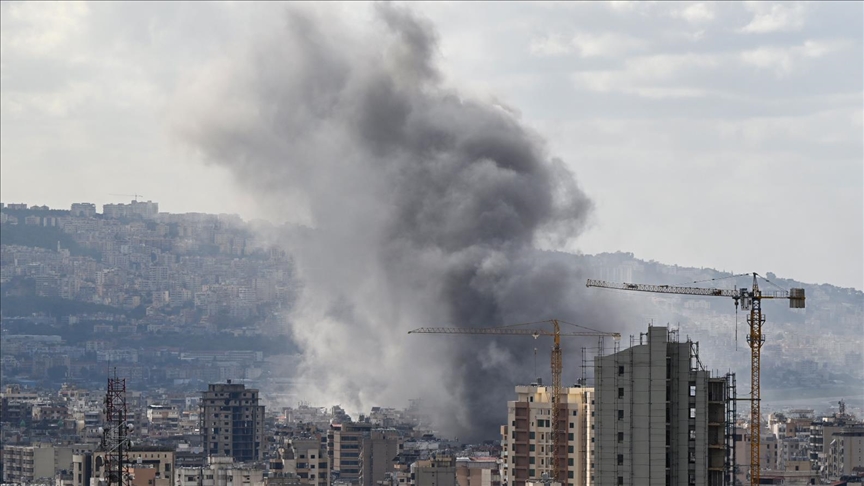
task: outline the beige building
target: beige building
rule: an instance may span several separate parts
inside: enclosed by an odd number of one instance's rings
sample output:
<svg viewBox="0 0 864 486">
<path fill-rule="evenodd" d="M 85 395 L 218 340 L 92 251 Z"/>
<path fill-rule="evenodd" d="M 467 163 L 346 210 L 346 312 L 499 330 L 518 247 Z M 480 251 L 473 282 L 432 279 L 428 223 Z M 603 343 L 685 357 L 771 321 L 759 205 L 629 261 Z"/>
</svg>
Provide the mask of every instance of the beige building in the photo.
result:
<svg viewBox="0 0 864 486">
<path fill-rule="evenodd" d="M 231 457 L 209 457 L 207 466 L 201 467 L 178 467 L 174 474 L 174 486 L 265 486 L 264 472 L 266 468 L 257 464 L 236 464 Z"/>
<path fill-rule="evenodd" d="M 500 466 L 499 459 L 494 457 L 461 457 L 456 459 L 456 478 L 458 486 L 501 486 Z"/>
<path fill-rule="evenodd" d="M 56 474 L 63 470 L 69 470 L 72 464 L 72 449 L 68 447 L 58 447 L 42 444 L 30 446 L 22 446 L 8 445 L 3 447 L 3 483 L 21 484 L 30 483 L 34 481 L 47 479 L 53 481 Z"/>
<path fill-rule="evenodd" d="M 413 479 L 411 486 L 458 486 L 456 480 L 456 467 L 454 458 L 449 456 L 439 456 L 425 460 L 419 460 L 411 465 L 411 475 Z"/>
<path fill-rule="evenodd" d="M 552 423 L 551 387 L 538 384 L 515 387 L 517 400 L 508 402 L 508 424 L 501 427 L 503 455 L 503 466 L 502 481 L 512 486 L 525 486 L 526 482 L 540 480 L 544 472 L 553 477 L 553 447 L 554 441 Z M 560 402 L 560 418 L 565 421 L 566 435 L 564 442 L 565 451 L 561 451 L 557 479 L 565 486 L 586 486 L 591 484 L 589 472 L 593 450 L 592 417 L 593 388 L 569 387 L 564 389 Z"/>
<path fill-rule="evenodd" d="M 363 463 L 361 455 L 365 435 L 371 431 L 372 424 L 347 422 L 331 424 L 327 439 L 328 449 L 328 469 L 333 475 L 332 480 L 357 485 L 361 484 L 361 474 Z"/>
<path fill-rule="evenodd" d="M 864 467 L 864 425 L 846 427 L 841 431 L 834 434 L 827 448 L 825 464 L 825 474 L 829 479 L 834 480 L 838 479 L 843 476 L 847 476 L 852 475 L 854 467 Z"/>
<path fill-rule="evenodd" d="M 376 428 L 370 423 L 345 422 L 332 424 L 328 432 L 327 449 L 328 468 L 333 474 L 333 480 L 341 483 L 354 484 L 361 486 L 374 486 L 380 481 L 385 480 L 394 469 L 393 459 L 398 455 L 401 448 L 401 438 L 396 430 Z"/>
<path fill-rule="evenodd" d="M 328 482 L 327 447 L 317 436 L 305 438 L 291 438 L 284 448 L 283 461 L 283 468 L 284 472 L 297 478 L 301 484 L 312 486 L 326 486 Z"/>
</svg>

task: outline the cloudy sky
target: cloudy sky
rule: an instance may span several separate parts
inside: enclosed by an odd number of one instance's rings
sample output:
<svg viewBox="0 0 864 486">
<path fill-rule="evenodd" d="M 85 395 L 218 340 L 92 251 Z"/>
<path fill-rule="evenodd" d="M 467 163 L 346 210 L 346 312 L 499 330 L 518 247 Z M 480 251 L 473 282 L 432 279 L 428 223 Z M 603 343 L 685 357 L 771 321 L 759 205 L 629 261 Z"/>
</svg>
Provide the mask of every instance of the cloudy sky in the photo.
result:
<svg viewBox="0 0 864 486">
<path fill-rule="evenodd" d="M 864 288 L 864 141 L 862 117 L 864 3 L 675 3 L 615 2 L 611 3 L 445 3 L 411 4 L 411 8 L 434 23 L 439 35 L 438 60 L 449 84 L 468 96 L 497 102 L 547 139 L 549 153 L 564 159 L 596 206 L 588 231 L 565 249 L 584 252 L 631 251 L 641 258 L 740 272 L 757 271 L 810 282 Z M 257 217 L 292 219 L 290 208 L 265 207 L 235 183 L 224 168 L 205 165 L 197 153 L 172 135 L 172 119 L 191 74 L 219 59 L 238 55 L 257 36 L 286 26 L 279 4 L 213 3 L 1 3 L 0 141 L 2 201 L 65 207 L 78 200 L 100 204 L 130 199 L 112 194 L 142 194 L 168 212 L 225 212 Z M 368 4 L 327 4 L 314 7 L 362 29 L 371 28 Z"/>
</svg>

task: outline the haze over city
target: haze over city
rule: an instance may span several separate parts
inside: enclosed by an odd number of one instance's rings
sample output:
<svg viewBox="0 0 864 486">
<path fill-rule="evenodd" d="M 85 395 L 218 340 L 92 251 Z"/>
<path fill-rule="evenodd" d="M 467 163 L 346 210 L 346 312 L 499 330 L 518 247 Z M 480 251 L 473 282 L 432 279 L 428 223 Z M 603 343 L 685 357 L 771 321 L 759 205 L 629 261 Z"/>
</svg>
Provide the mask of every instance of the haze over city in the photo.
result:
<svg viewBox="0 0 864 486">
<path fill-rule="evenodd" d="M 860 3 L 163 3 L 1 3 L 0 141 L 2 208 L 2 480 L 17 484 L 191 484 L 235 474 L 261 486 L 428 486 L 443 473 L 442 486 L 685 484 L 815 484 L 864 478 L 864 424 L 864 139 L 864 6 Z"/>
<path fill-rule="evenodd" d="M 862 288 L 862 223 L 861 4 L 826 4 L 581 2 L 569 4 L 417 4 L 408 7 L 437 34 L 430 60 L 446 86 L 463 96 L 502 106 L 545 139 L 548 155 L 561 158 L 595 205 L 582 235 L 565 246 L 574 252 L 631 251 L 645 259 L 736 271 L 774 271 L 810 282 Z M 26 200 L 61 208 L 81 199 L 101 203 L 125 200 L 112 194 L 143 194 L 172 212 L 238 213 L 245 217 L 309 222 L 296 205 L 262 201 L 223 166 L 209 164 L 177 136 L 174 122 L 189 90 L 205 88 L 194 84 L 201 70 L 249 68 L 252 72 L 287 64 L 272 56 L 253 61 L 244 55 L 287 31 L 285 5 L 275 4 L 40 4 L 3 2 L 2 188 L 5 201 Z M 325 6 L 294 6 L 293 10 L 316 11 L 344 34 L 340 41 L 373 47 L 387 33 L 369 4 L 329 4 Z M 248 100 L 235 93 L 220 115 L 235 116 Z M 225 86 L 228 72 L 209 78 L 213 91 Z"/>
</svg>

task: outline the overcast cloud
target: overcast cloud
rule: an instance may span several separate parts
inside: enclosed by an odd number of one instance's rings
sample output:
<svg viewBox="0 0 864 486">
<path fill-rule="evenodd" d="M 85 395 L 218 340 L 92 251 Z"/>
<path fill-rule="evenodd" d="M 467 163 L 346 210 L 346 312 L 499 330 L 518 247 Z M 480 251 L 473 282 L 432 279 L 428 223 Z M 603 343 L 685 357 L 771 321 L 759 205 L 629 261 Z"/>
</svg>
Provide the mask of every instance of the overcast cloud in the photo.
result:
<svg viewBox="0 0 864 486">
<path fill-rule="evenodd" d="M 447 84 L 521 115 L 522 121 L 547 139 L 547 151 L 568 165 L 595 206 L 587 230 L 566 249 L 575 252 L 630 251 L 645 259 L 738 271 L 774 272 L 788 278 L 863 288 L 864 249 L 864 136 L 862 132 L 862 3 L 651 3 L 617 2 L 607 4 L 433 3 L 409 6 L 433 22 L 439 37 L 438 63 Z M 281 27 L 280 4 L 184 3 L 2 3 L 0 14 L 0 141 L 2 201 L 66 207 L 73 201 L 109 202 L 119 200 L 110 193 L 140 193 L 159 202 L 163 211 L 237 212 L 245 216 L 302 220 L 303 216 L 260 205 L 222 167 L 205 165 L 199 155 L 171 138 L 167 120 L 178 89 L 203 66 L 244 49 L 255 36 Z M 327 4 L 316 7 L 361 29 L 370 28 L 371 8 L 361 4 Z"/>
</svg>

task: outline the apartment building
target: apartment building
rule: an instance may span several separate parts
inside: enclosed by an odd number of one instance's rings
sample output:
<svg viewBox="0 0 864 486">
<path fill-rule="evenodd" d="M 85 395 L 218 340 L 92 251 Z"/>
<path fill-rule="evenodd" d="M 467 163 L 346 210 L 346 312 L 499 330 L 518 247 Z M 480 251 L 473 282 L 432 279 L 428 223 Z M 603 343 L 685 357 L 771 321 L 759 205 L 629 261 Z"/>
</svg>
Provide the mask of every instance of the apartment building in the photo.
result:
<svg viewBox="0 0 864 486">
<path fill-rule="evenodd" d="M 456 477 L 458 486 L 501 486 L 502 482 L 499 459 L 495 457 L 458 457 L 456 460 Z"/>
<path fill-rule="evenodd" d="M 265 484 L 265 468 L 259 464 L 238 464 L 230 457 L 209 457 L 207 465 L 200 467 L 179 467 L 174 474 L 173 486 L 259 486 Z"/>
<path fill-rule="evenodd" d="M 864 468 L 864 425 L 849 426 L 834 434 L 830 443 L 826 448 L 826 453 L 824 471 L 824 476 L 831 480 L 836 480 L 845 476 L 851 476 L 856 468 Z"/>
<path fill-rule="evenodd" d="M 2 460 L 3 464 L 3 483 L 18 484 L 27 484 L 35 481 L 48 479 L 52 481 L 56 474 L 62 470 L 69 470 L 72 464 L 72 447 L 57 447 L 45 444 L 25 446 L 8 445 L 3 446 Z"/>
<path fill-rule="evenodd" d="M 455 457 L 443 455 L 424 460 L 419 460 L 411 465 L 411 476 L 413 479 L 411 486 L 459 486 L 456 480 L 456 468 Z"/>
<path fill-rule="evenodd" d="M 203 392 L 199 407 L 200 431 L 203 445 L 208 456 L 224 456 L 231 457 L 238 462 L 263 460 L 266 451 L 264 429 L 264 406 L 259 405 L 259 391 L 255 389 L 246 389 L 244 384 L 232 384 L 229 379 L 227 384 L 210 384 L 207 391 Z"/>
<path fill-rule="evenodd" d="M 318 436 L 302 438 L 293 438 L 288 441 L 284 468 L 286 472 L 295 475 L 301 484 L 312 486 L 327 486 L 328 480 L 327 443 L 321 441 Z"/>
<path fill-rule="evenodd" d="M 332 480 L 355 485 L 361 485 L 362 458 L 361 453 L 363 446 L 364 436 L 370 432 L 373 426 L 366 423 L 345 422 L 331 424 L 327 439 L 328 449 L 328 469 L 332 475 Z"/>
<path fill-rule="evenodd" d="M 332 475 L 333 481 L 361 486 L 373 486 L 386 479 L 395 469 L 393 461 L 401 449 L 401 437 L 396 429 L 383 429 L 367 422 L 347 422 L 341 423 L 332 423 L 328 432 L 327 449 L 328 468 Z"/>
<path fill-rule="evenodd" d="M 535 384 L 515 387 L 517 400 L 508 402 L 508 424 L 501 427 L 503 454 L 503 481 L 513 486 L 523 486 L 530 481 L 539 481 L 544 473 L 556 478 L 561 484 L 571 486 L 586 486 L 591 484 L 589 473 L 592 450 L 591 414 L 594 389 L 575 386 L 563 389 L 559 405 L 559 416 L 566 430 L 563 444 L 564 450 L 559 451 L 559 468 L 556 476 L 553 472 L 554 466 L 554 439 L 552 427 L 552 387 Z"/>
<path fill-rule="evenodd" d="M 595 437 L 594 484 L 629 486 L 721 486 L 730 472 L 727 424 L 731 420 L 727 415 L 727 378 L 713 378 L 699 363 L 697 342 L 678 342 L 677 334 L 664 327 L 650 327 L 647 333 L 640 334 L 639 344 L 613 354 L 595 358 Z"/>
<path fill-rule="evenodd" d="M 130 475 L 134 478 L 132 482 L 133 486 L 173 486 L 175 458 L 175 453 L 173 449 L 153 446 L 135 446 L 126 453 Z M 102 451 L 77 451 L 72 457 L 73 486 L 87 486 L 94 482 L 98 484 L 100 480 L 105 480 L 106 468 L 106 453 Z"/>
</svg>

